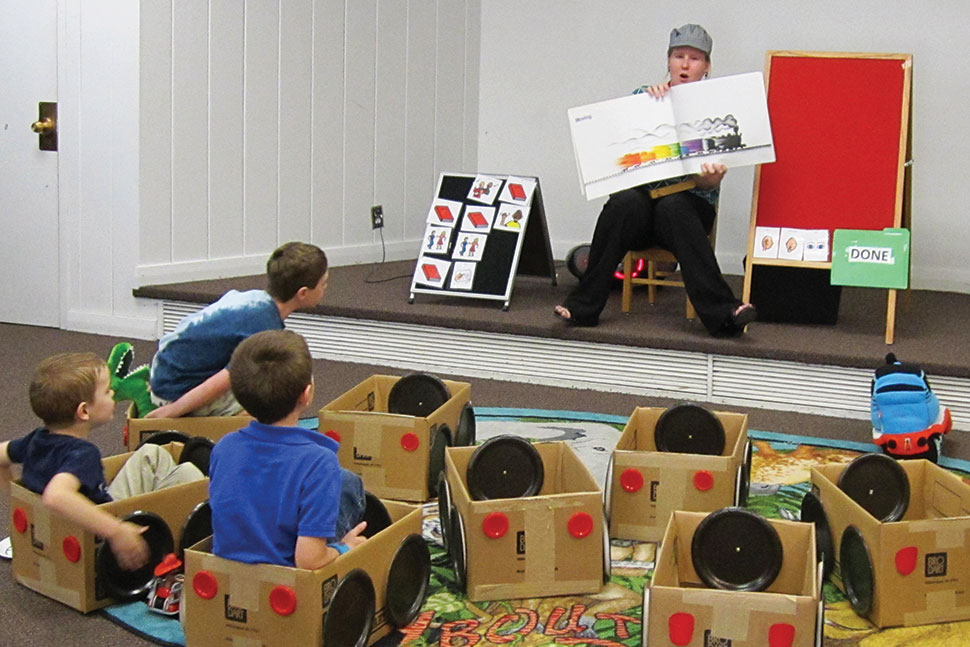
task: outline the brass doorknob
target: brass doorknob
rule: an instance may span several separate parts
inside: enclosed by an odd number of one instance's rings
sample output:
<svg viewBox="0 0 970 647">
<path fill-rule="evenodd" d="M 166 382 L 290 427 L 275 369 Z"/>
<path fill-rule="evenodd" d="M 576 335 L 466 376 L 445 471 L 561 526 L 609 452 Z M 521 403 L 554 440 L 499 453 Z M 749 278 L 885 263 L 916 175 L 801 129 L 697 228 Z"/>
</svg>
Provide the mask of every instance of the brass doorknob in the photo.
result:
<svg viewBox="0 0 970 647">
<path fill-rule="evenodd" d="M 34 122 L 31 126 L 32 131 L 39 134 L 47 134 L 55 132 L 56 126 L 55 121 L 49 117 L 45 117 L 44 119 Z"/>
</svg>

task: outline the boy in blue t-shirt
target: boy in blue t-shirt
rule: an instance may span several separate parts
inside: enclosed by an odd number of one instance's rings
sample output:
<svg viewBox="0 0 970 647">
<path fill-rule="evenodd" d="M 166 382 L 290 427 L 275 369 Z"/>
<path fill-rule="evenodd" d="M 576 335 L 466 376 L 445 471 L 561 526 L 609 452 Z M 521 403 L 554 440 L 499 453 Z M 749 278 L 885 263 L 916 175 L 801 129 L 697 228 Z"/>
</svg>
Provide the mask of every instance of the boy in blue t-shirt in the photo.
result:
<svg viewBox="0 0 970 647">
<path fill-rule="evenodd" d="M 229 363 L 231 386 L 237 400 L 257 421 L 220 439 L 210 456 L 210 503 L 212 511 L 213 553 L 224 558 L 247 563 L 268 563 L 315 570 L 333 561 L 337 556 L 364 542 L 364 490 L 359 476 L 339 467 L 336 442 L 324 435 L 298 426 L 299 416 L 313 401 L 312 359 L 304 338 L 290 331 L 263 331 L 239 343 Z"/>
<path fill-rule="evenodd" d="M 62 353 L 47 358 L 38 365 L 29 387 L 30 407 L 45 425 L 23 437 L 0 444 L 0 484 L 9 492 L 12 464 L 22 464 L 21 484 L 29 490 L 41 494 L 43 506 L 106 539 L 122 568 L 133 570 L 145 564 L 149 557 L 148 547 L 141 536 L 145 528 L 119 519 L 98 507 L 99 504 L 203 478 L 202 474 L 191 462 L 178 466 L 166 450 L 156 445 L 145 445 L 129 458 L 111 484 L 107 486 L 99 448 L 87 439 L 92 429 L 111 421 L 115 406 L 106 362 L 92 353 Z"/>
<path fill-rule="evenodd" d="M 230 291 L 201 311 L 186 316 L 173 331 L 162 337 L 152 363 L 150 374 L 150 388 L 153 403 L 159 407 L 145 417 L 216 416 L 234 415 L 242 411 L 230 389 L 227 366 L 234 350 L 241 341 L 258 332 L 283 329 L 285 319 L 295 310 L 315 307 L 322 299 L 327 287 L 328 265 L 325 253 L 314 245 L 290 241 L 272 252 L 266 266 L 268 285 L 266 290 Z"/>
</svg>

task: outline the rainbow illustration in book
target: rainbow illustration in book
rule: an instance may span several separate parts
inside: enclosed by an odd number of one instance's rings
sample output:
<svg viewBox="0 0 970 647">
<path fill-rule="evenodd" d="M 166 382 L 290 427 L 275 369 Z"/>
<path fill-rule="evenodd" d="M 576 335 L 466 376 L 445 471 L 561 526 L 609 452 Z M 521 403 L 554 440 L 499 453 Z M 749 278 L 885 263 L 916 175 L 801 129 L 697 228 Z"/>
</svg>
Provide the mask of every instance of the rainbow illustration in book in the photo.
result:
<svg viewBox="0 0 970 647">
<path fill-rule="evenodd" d="M 636 168 L 655 163 L 714 153 L 721 153 L 740 149 L 744 147 L 736 118 L 729 114 L 722 118 L 706 118 L 693 123 L 676 125 L 663 124 L 649 132 L 636 135 L 620 144 L 637 144 L 639 149 L 623 155 L 617 159 L 617 166 L 624 170 Z M 672 135 L 691 138 L 664 144 L 644 145 L 659 139 L 669 139 Z"/>
</svg>

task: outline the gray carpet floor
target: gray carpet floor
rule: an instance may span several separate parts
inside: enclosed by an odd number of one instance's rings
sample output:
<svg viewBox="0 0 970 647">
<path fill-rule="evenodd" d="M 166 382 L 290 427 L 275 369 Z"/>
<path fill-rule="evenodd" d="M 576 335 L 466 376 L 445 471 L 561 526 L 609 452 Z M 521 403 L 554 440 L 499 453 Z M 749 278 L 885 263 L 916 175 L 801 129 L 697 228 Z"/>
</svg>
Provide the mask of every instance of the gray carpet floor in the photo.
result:
<svg viewBox="0 0 970 647">
<path fill-rule="evenodd" d="M 5 644 L 72 645 L 83 647 L 151 644 L 97 615 L 86 616 L 16 584 L 13 580 L 9 561 L 0 563 L 0 598 L 3 602 L 0 618 L 0 642 Z M 0 404 L 4 413 L 4 422 L 0 429 L 0 440 L 8 440 L 22 435 L 39 425 L 27 404 L 27 386 L 34 367 L 44 356 L 63 351 L 91 351 L 105 358 L 113 345 L 122 340 L 111 337 L 0 323 Z M 638 406 L 669 406 L 673 401 L 621 394 L 538 386 L 468 378 L 460 375 L 439 375 L 443 378 L 472 382 L 472 403 L 477 406 L 580 410 L 627 416 Z M 863 421 L 762 410 L 750 410 L 748 428 L 861 441 L 869 439 L 870 427 Z M 401 374 L 398 370 L 368 365 L 316 360 L 314 368 L 317 389 L 313 412 L 362 380 L 374 374 Z M 121 431 L 124 416 L 119 405 L 114 421 L 95 431 L 91 438 L 106 456 L 123 451 Z M 944 455 L 970 459 L 970 441 L 951 433 L 944 448 Z M 155 350 L 155 342 L 135 341 L 136 363 L 149 361 Z M 0 500 L 0 515 L 9 520 L 8 500 L 4 496 Z M 483 309 L 471 304 L 461 306 L 482 313 Z M 557 325 L 547 312 L 544 318 Z"/>
</svg>

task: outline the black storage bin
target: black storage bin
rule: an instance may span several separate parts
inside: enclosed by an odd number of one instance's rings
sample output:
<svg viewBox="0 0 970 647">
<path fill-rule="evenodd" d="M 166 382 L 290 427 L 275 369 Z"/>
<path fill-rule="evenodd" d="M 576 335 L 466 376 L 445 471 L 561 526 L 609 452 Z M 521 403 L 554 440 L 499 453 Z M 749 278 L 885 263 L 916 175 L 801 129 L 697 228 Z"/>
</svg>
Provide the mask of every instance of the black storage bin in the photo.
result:
<svg viewBox="0 0 970 647">
<path fill-rule="evenodd" d="M 830 270 L 780 266 L 755 265 L 752 269 L 751 301 L 757 308 L 759 321 L 784 323 L 837 324 L 839 306 L 842 286 L 830 285 Z"/>
</svg>

